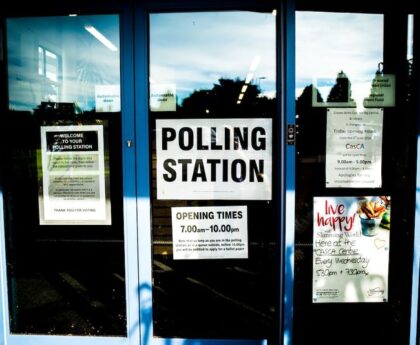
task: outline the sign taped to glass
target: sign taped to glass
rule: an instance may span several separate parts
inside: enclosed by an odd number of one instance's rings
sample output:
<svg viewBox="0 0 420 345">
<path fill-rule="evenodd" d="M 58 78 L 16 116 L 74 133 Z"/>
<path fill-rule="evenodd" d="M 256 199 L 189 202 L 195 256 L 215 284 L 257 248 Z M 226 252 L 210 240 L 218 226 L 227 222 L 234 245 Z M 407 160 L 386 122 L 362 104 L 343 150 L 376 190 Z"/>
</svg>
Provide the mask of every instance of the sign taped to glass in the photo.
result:
<svg viewBox="0 0 420 345">
<path fill-rule="evenodd" d="M 103 125 L 93 125 L 75 126 L 41 126 L 42 181 L 40 190 L 39 203 L 40 225 L 90 224 L 111 225 L 110 204 L 106 197 L 106 188 L 110 187 L 106 184 L 103 133 Z"/>
<path fill-rule="evenodd" d="M 218 200 L 271 200 L 272 152 L 272 119 L 261 119 L 212 119 L 156 120 L 157 162 L 157 191 L 158 199 Z"/>
</svg>

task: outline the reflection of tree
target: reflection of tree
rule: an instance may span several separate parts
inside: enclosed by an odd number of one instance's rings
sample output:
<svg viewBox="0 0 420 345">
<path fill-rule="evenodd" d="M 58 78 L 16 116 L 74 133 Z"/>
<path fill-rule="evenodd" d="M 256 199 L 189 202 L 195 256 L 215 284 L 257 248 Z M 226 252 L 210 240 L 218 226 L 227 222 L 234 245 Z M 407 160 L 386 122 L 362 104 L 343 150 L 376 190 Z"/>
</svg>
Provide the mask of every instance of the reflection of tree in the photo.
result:
<svg viewBox="0 0 420 345">
<path fill-rule="evenodd" d="M 351 97 L 351 83 L 346 74 L 342 71 L 340 72 L 339 72 L 336 79 L 336 83 L 332 88 L 327 98 L 327 102 L 354 102 L 354 101 Z"/>
<path fill-rule="evenodd" d="M 316 94 L 317 104 L 323 104 L 323 99 L 318 89 L 311 84 L 305 87 L 302 93 L 296 102 L 296 123 L 297 127 L 296 140 L 297 161 L 296 168 L 296 190 L 297 192 L 296 207 L 301 217 L 297 217 L 296 224 L 297 242 L 310 243 L 311 239 L 312 220 L 312 201 L 313 195 L 317 195 L 320 182 L 324 175 L 324 166 L 323 162 L 325 153 L 326 133 L 325 135 L 326 121 L 326 107 L 322 106 L 314 106 L 313 102 Z M 306 256 L 306 253 L 302 252 Z"/>
<path fill-rule="evenodd" d="M 323 103 L 323 99 L 320 93 L 317 88 L 311 84 L 307 86 L 306 86 L 296 102 L 296 113 L 300 115 L 302 115 L 307 112 L 309 108 L 312 108 L 312 105 L 313 93 L 316 93 L 316 100 L 318 104 Z"/>
<path fill-rule="evenodd" d="M 244 85 L 244 80 L 236 79 L 236 80 L 220 78 L 217 84 L 214 84 L 212 89 L 203 89 L 194 91 L 191 95 L 183 100 L 182 105 L 179 109 L 186 115 L 193 116 L 204 116 L 208 117 L 219 116 L 236 117 L 249 115 L 268 116 L 272 117 L 276 110 L 276 100 L 261 96 L 261 90 L 255 85 L 249 84 L 239 105 L 237 102 L 239 96 Z"/>
<path fill-rule="evenodd" d="M 318 105 L 323 103 L 322 97 L 318 89 L 311 84 L 305 87 L 301 95 L 296 102 L 296 112 L 298 116 L 296 123 L 298 127 L 297 148 L 301 155 L 305 155 L 309 156 L 322 154 L 324 148 L 325 136 L 320 133 L 325 133 L 325 108 L 323 107 L 313 107 L 313 94 L 317 94 L 316 95 Z"/>
<path fill-rule="evenodd" d="M 76 79 L 79 83 L 78 88 L 80 106 L 84 109 L 93 109 L 95 106 L 95 85 L 100 85 L 104 84 L 102 74 L 96 62 L 89 61 L 85 60 L 81 60 L 77 62 L 76 69 Z"/>
</svg>

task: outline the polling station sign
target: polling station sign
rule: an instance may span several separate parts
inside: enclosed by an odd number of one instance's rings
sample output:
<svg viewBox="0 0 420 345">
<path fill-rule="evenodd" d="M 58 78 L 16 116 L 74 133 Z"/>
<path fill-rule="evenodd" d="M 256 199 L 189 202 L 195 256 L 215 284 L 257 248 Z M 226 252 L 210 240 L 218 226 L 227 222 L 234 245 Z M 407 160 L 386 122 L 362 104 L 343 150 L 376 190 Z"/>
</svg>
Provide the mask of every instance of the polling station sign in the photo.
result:
<svg viewBox="0 0 420 345">
<path fill-rule="evenodd" d="M 156 121 L 157 185 L 157 199 L 192 200 L 271 200 L 272 170 L 272 120 L 267 118 L 255 119 L 161 119 Z"/>
</svg>

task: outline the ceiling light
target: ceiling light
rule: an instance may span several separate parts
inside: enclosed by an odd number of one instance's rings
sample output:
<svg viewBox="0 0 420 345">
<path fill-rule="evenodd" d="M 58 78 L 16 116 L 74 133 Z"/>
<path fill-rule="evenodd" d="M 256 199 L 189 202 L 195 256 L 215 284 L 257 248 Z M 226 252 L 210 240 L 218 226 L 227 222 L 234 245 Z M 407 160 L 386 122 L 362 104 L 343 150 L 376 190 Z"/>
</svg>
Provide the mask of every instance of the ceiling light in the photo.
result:
<svg viewBox="0 0 420 345">
<path fill-rule="evenodd" d="M 245 84 L 249 84 L 253 77 L 253 73 L 251 72 L 249 72 L 246 77 Z"/>
<path fill-rule="evenodd" d="M 86 28 L 85 29 L 98 40 L 109 49 L 112 51 L 118 51 L 118 48 L 111 42 L 101 33 L 95 28 L 93 26 L 89 25 L 88 25 L 84 27 Z"/>
<path fill-rule="evenodd" d="M 254 57 L 251 63 L 250 70 L 250 71 L 254 72 L 258 66 L 260 62 L 261 58 L 261 56 L 254 56 Z"/>
</svg>

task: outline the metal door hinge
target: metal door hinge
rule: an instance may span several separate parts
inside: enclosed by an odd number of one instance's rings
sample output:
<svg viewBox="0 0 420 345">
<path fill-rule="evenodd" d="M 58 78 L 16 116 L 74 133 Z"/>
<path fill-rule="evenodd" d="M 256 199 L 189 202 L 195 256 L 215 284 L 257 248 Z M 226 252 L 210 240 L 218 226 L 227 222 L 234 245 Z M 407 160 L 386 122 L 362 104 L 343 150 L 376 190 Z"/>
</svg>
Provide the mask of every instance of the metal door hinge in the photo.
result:
<svg viewBox="0 0 420 345">
<path fill-rule="evenodd" d="M 287 133 L 287 144 L 289 145 L 293 145 L 295 144 L 295 140 L 296 128 L 294 124 L 288 124 Z"/>
</svg>

